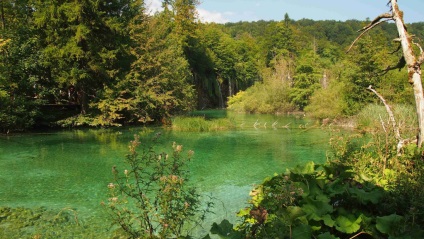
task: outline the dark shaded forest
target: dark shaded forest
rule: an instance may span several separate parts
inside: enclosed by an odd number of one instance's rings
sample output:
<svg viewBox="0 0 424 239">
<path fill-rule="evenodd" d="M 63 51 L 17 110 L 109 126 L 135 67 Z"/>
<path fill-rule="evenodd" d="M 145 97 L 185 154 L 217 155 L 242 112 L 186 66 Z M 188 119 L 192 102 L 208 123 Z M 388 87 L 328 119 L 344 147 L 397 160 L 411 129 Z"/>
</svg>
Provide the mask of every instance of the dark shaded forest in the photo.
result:
<svg viewBox="0 0 424 239">
<path fill-rule="evenodd" d="M 143 1 L 60 1 L 22 0 L 17 1 L 1 1 L 0 58 L 0 126 L 2 132 L 32 129 L 37 127 L 78 126 L 111 126 L 146 123 L 168 123 L 171 116 L 197 109 L 229 107 L 234 110 L 253 113 L 284 113 L 296 111 L 305 111 L 310 115 L 319 119 L 343 117 L 355 114 L 366 104 L 379 101 L 365 89 L 371 84 L 393 103 L 408 104 L 413 103 L 413 97 L 403 67 L 398 68 L 400 72 L 384 70 L 395 66 L 401 57 L 401 52 L 396 51 L 398 44 L 392 41 L 397 35 L 394 23 L 384 23 L 360 39 L 348 54 L 346 50 L 358 35 L 357 31 L 370 21 L 317 21 L 306 19 L 295 21 L 286 13 L 283 21 L 265 21 L 218 24 L 206 24 L 198 21 L 196 9 L 197 1 L 189 0 L 163 1 L 165 11 L 153 15 L 148 15 Z M 408 29 L 417 41 L 424 38 L 424 23 L 408 23 Z"/>
</svg>

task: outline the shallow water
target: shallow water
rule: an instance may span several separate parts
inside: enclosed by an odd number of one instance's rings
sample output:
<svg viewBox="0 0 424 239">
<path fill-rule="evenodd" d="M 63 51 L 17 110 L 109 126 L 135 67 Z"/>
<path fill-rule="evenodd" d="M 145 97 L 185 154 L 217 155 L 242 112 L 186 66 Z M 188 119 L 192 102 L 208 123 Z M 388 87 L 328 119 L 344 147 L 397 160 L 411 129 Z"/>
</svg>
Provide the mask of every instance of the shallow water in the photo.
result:
<svg viewBox="0 0 424 239">
<path fill-rule="evenodd" d="M 77 211 L 80 218 L 95 223 L 104 223 L 104 212 L 99 202 L 107 200 L 107 185 L 112 179 L 111 169 L 113 165 L 124 168 L 124 158 L 127 153 L 129 141 L 133 139 L 135 134 L 141 135 L 141 142 L 146 135 L 143 128 L 118 128 L 106 130 L 73 130 L 39 134 L 18 135 L 0 138 L 0 206 L 16 207 L 20 206 L 33 208 L 43 206 L 54 209 L 71 208 Z M 211 195 L 217 199 L 215 214 L 208 217 L 208 223 L 214 221 L 218 222 L 226 218 L 233 222 L 236 221 L 235 213 L 246 205 L 248 195 L 254 184 L 260 183 L 265 177 L 282 172 L 287 168 L 310 161 L 320 163 L 324 162 L 330 133 L 319 128 L 307 128 L 311 124 L 306 120 L 295 116 L 287 117 L 228 114 L 224 111 L 206 111 L 199 113 L 208 117 L 230 117 L 238 127 L 234 130 L 219 132 L 174 132 L 160 128 L 149 128 L 152 134 L 160 132 L 162 136 L 155 148 L 170 152 L 173 141 L 183 145 L 185 150 L 191 149 L 196 152 L 190 165 L 191 173 L 191 181 L 201 193 Z M 276 127 L 270 126 L 277 121 Z"/>
</svg>

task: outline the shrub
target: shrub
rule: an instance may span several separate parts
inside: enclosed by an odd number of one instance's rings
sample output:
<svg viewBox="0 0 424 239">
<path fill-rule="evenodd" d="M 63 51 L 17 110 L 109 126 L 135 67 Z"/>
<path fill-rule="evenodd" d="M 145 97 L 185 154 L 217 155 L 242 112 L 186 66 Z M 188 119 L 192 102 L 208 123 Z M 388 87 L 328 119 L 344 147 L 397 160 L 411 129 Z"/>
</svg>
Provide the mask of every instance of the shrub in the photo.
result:
<svg viewBox="0 0 424 239">
<path fill-rule="evenodd" d="M 329 118 L 334 119 L 338 117 L 342 117 L 346 108 L 347 108 L 347 104 L 343 98 L 343 90 L 344 85 L 341 83 L 334 85 L 330 85 L 330 88 L 326 89 L 322 88 L 316 91 L 312 96 L 310 100 L 310 104 L 304 108 L 307 115 L 318 119 L 322 119 Z"/>
<path fill-rule="evenodd" d="M 288 85 L 283 84 L 279 82 L 271 82 L 266 84 L 264 83 L 257 83 L 253 86 L 249 88 L 245 91 L 242 91 L 233 96 L 229 98 L 228 105 L 228 109 L 239 112 L 256 113 L 286 113 L 295 110 L 295 108 L 292 103 L 289 102 L 289 94 Z"/>
</svg>

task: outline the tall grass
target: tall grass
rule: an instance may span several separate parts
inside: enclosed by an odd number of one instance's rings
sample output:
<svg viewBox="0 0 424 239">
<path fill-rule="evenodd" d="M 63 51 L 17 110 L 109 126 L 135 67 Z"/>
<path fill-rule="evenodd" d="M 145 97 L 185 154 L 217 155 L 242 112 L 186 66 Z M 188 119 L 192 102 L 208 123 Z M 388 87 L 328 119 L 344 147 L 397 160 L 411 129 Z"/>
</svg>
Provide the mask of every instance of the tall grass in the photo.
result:
<svg viewBox="0 0 424 239">
<path fill-rule="evenodd" d="M 360 111 L 356 117 L 357 128 L 365 130 L 380 128 L 383 122 L 386 124 L 388 121 L 389 117 L 385 108 L 383 105 L 375 104 L 369 104 Z M 415 108 L 411 105 L 398 104 L 396 105 L 392 105 L 392 109 L 397 125 L 402 132 L 408 135 L 416 133 L 414 129 L 416 129 L 417 122 L 417 118 Z"/>
<path fill-rule="evenodd" d="M 196 117 L 179 116 L 172 119 L 172 124 L 171 129 L 177 131 L 188 131 L 201 132 L 220 131 L 233 129 L 236 127 L 234 122 L 227 118 L 217 119 L 208 120 L 203 117 L 198 116 Z"/>
</svg>

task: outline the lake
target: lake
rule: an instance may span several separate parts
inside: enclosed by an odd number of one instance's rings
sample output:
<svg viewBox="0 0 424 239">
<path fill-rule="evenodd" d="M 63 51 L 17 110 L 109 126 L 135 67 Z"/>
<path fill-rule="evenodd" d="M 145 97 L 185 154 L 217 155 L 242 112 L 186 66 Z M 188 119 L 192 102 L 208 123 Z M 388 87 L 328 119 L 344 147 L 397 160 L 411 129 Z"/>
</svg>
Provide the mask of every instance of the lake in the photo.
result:
<svg viewBox="0 0 424 239">
<path fill-rule="evenodd" d="M 196 113 L 207 118 L 230 117 L 236 126 L 235 130 L 214 132 L 177 132 L 162 128 L 125 127 L 109 129 L 64 130 L 44 133 L 34 133 L 0 137 L 0 206 L 33 208 L 40 207 L 59 210 L 65 208 L 69 208 L 78 213 L 79 220 L 99 230 L 99 239 L 107 235 L 110 223 L 106 223 L 105 213 L 100 203 L 108 198 L 106 185 L 114 179 L 110 169 L 115 165 L 124 169 L 124 158 L 128 151 L 128 144 L 136 134 L 140 135 L 143 144 L 143 138 L 149 138 L 151 134 L 161 133 L 161 137 L 155 147 L 159 151 L 171 152 L 173 142 L 183 145 L 184 150 L 193 150 L 195 154 L 190 164 L 191 182 L 203 195 L 210 195 L 216 198 L 215 214 L 209 216 L 207 220 L 208 224 L 226 219 L 236 223 L 236 212 L 247 205 L 250 190 L 268 176 L 283 172 L 288 168 L 311 161 L 322 163 L 326 161 L 326 153 L 331 132 L 318 127 L 312 127 L 312 122 L 299 116 L 254 115 L 236 114 L 223 111 L 205 111 Z M 206 225 L 202 233 L 209 230 Z"/>
</svg>

